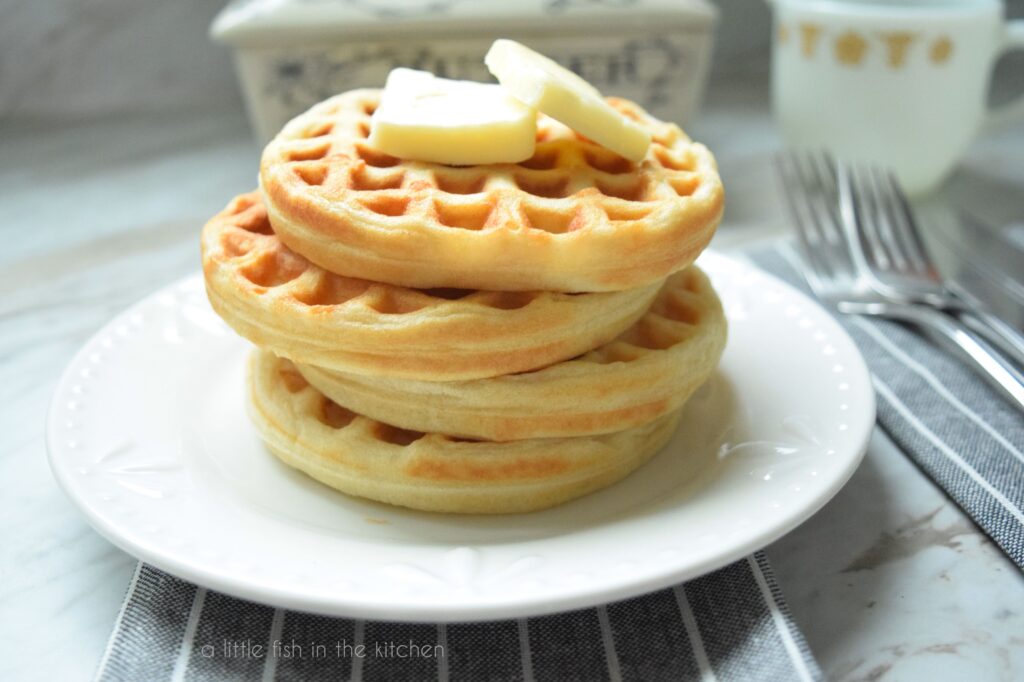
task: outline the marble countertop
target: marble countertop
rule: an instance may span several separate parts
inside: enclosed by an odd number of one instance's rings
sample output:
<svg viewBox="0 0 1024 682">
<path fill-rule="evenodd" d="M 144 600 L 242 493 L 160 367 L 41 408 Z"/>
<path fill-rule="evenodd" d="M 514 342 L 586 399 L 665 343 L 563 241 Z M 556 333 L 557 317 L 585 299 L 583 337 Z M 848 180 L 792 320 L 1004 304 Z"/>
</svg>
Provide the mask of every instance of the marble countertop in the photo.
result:
<svg viewBox="0 0 1024 682">
<path fill-rule="evenodd" d="M 136 561 L 97 535 L 60 492 L 46 465 L 43 425 L 51 393 L 64 365 L 80 344 L 113 314 L 155 289 L 198 268 L 198 230 L 232 196 L 255 186 L 258 152 L 239 113 L 184 118 L 130 118 L 62 126 L 8 126 L 0 140 L 0 212 L 4 217 L 5 248 L 0 254 L 0 478 L 5 485 L 0 508 L 5 544 L 0 563 L 0 680 L 82 680 L 93 676 Z M 767 550 L 794 616 L 830 680 L 1011 680 L 1024 678 L 1024 577 L 952 503 L 876 430 L 866 460 L 847 486 L 820 513 Z M 690 132 L 715 150 L 729 193 L 727 216 L 714 247 L 727 250 L 787 233 L 771 172 L 770 154 L 779 145 L 761 100 L 741 93 L 714 97 Z M 1024 214 L 1010 199 L 1024 187 L 1024 129 L 991 132 L 977 142 L 961 172 L 995 179 L 1016 190 L 985 202 L 994 221 Z"/>
</svg>

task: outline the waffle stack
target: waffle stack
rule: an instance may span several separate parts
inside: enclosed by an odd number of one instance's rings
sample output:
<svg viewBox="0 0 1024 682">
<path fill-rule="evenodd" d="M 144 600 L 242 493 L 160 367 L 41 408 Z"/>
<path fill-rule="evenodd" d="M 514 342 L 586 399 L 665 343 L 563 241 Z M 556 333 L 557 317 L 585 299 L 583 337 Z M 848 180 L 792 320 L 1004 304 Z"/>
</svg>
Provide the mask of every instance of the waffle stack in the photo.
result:
<svg viewBox="0 0 1024 682">
<path fill-rule="evenodd" d="M 263 152 L 259 191 L 237 197 L 203 228 L 204 277 L 212 306 L 237 332 L 257 345 L 249 364 L 250 415 L 267 446 L 284 462 L 345 493 L 418 509 L 470 513 L 510 513 L 547 508 L 611 484 L 640 466 L 670 438 L 685 402 L 714 370 L 726 341 L 722 307 L 707 278 L 692 262 L 708 243 L 722 214 L 723 192 L 712 155 L 673 125 L 657 121 L 629 101 L 608 99 L 617 110 L 649 130 L 654 141 L 640 164 L 620 157 L 539 113 L 536 153 L 523 163 L 461 167 L 394 159 L 366 142 L 380 91 L 359 89 L 327 100 L 290 122 Z"/>
</svg>

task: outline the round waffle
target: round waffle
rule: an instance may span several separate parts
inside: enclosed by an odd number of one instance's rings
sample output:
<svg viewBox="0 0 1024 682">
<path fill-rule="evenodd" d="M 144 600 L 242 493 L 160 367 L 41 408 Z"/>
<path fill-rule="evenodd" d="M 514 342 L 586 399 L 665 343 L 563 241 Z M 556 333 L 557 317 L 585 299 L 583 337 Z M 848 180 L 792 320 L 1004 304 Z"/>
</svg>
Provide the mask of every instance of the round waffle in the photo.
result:
<svg viewBox="0 0 1024 682">
<path fill-rule="evenodd" d="M 695 266 L 669 277 L 651 308 L 640 320 L 611 343 L 571 360 L 528 373 L 475 380 L 440 383 L 360 376 L 300 364 L 297 369 L 316 388 L 344 407 L 403 428 L 493 440 L 576 436 L 619 431 L 640 425 L 681 407 L 714 370 L 726 343 L 726 322 L 720 302 L 705 274 Z"/>
<path fill-rule="evenodd" d="M 530 511 L 550 507 L 612 484 L 629 474 L 653 455 L 672 435 L 679 418 L 678 410 L 639 427 L 609 435 L 575 438 L 526 440 L 509 442 L 467 441 L 448 436 L 403 430 L 359 415 L 337 405 L 308 384 L 290 362 L 258 349 L 249 361 L 250 412 L 259 433 L 271 451 L 285 463 L 344 493 L 422 510 L 465 513 L 509 513 Z"/>
<path fill-rule="evenodd" d="M 372 148 L 366 140 L 380 91 L 356 90 L 326 100 L 289 122 L 262 153 L 260 185 L 275 232 L 291 248 L 327 270 L 361 278 L 422 288 L 451 287 L 497 290 L 604 291 L 628 289 L 653 282 L 689 265 L 710 241 L 723 211 L 723 192 L 713 156 L 703 145 L 693 143 L 676 125 L 659 122 L 630 101 L 610 98 L 610 104 L 651 132 L 653 142 L 641 164 L 633 163 L 589 141 L 547 116 L 539 115 L 535 155 L 522 163 L 458 167 L 396 159 Z"/>
<path fill-rule="evenodd" d="M 469 379 L 525 371 L 570 358 L 605 343 L 637 320 L 657 294 L 657 284 L 625 291 L 576 295 L 544 292 L 495 292 L 452 290 L 415 290 L 340 276 L 324 271 L 288 249 L 272 231 L 257 192 L 237 197 L 204 227 L 202 237 L 203 265 L 208 295 L 215 310 L 243 337 L 284 357 L 346 372 L 427 380 Z"/>
</svg>

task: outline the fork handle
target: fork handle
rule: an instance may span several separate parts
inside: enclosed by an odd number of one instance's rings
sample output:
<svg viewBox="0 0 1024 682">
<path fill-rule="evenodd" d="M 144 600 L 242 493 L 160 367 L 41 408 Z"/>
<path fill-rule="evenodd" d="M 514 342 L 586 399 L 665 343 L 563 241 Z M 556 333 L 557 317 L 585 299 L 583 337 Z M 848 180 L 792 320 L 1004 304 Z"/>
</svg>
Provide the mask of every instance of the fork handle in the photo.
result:
<svg viewBox="0 0 1024 682">
<path fill-rule="evenodd" d="M 1003 353 L 1019 367 L 1024 369 L 1024 337 L 1011 326 L 993 314 L 986 312 L 971 311 L 973 312 L 961 312 L 959 317 L 965 325 Z"/>
<path fill-rule="evenodd" d="M 935 334 L 969 361 L 976 371 L 1020 410 L 1024 412 L 1024 375 L 984 341 L 971 332 L 959 319 L 931 307 L 887 302 L 871 303 L 844 302 L 838 306 L 841 312 L 879 316 L 908 322 Z"/>
<path fill-rule="evenodd" d="M 955 281 L 946 281 L 945 291 L 936 305 L 943 310 L 957 315 L 964 324 L 1003 353 L 1021 369 L 1024 369 L 1024 336 L 1016 329 L 988 310 L 985 304 Z"/>
</svg>

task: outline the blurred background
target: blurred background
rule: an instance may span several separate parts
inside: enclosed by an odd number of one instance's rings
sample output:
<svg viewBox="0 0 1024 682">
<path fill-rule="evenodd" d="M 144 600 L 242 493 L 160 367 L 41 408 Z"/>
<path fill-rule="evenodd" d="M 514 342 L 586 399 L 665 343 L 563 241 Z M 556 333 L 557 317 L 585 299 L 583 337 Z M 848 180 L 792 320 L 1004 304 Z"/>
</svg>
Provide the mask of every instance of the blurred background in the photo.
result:
<svg viewBox="0 0 1024 682">
<path fill-rule="evenodd" d="M 240 111 L 243 101 L 228 48 L 208 39 L 209 25 L 227 3 L 208 0 L 49 0 L 44 3 L 10 0 L 0 5 L 0 121 L 39 119 L 54 120 L 147 112 Z M 717 86 L 739 82 L 760 88 L 767 102 L 771 16 L 770 5 L 760 0 L 713 0 L 719 12 L 709 85 L 712 97 Z M 1009 81 L 1024 82 L 1024 54 L 1007 55 L 996 69 L 997 97 L 1009 98 Z M 1008 0 L 1005 13 L 1010 17 L 1024 17 L 1024 0 Z M 610 0 L 609 4 L 630 5 L 629 0 Z"/>
<path fill-rule="evenodd" d="M 242 110 L 242 99 L 228 47 L 213 43 L 207 35 L 210 24 L 226 3 L 207 0 L 52 0 L 42 3 L 13 0 L 0 5 L 0 119 L 61 119 L 131 113 Z M 714 3 L 720 11 L 710 83 L 738 79 L 766 86 L 771 15 L 769 5 L 758 0 L 724 0 Z M 629 0 L 612 0 L 608 4 L 630 5 Z"/>
<path fill-rule="evenodd" d="M 227 3 L 208 0 L 49 0 L 45 3 L 11 0 L 0 5 L 0 168 L 0 207 L 8 218 L 0 229 L 7 231 L 26 225 L 0 263 L 42 250 L 56 234 L 72 243 L 86 234 L 110 234 L 141 225 L 169 225 L 193 233 L 234 194 L 254 187 L 260 145 L 249 124 L 231 48 L 209 38 L 210 25 Z M 766 235 L 785 229 L 769 158 L 780 144 L 769 110 L 771 7 L 761 0 L 716 0 L 717 19 L 707 83 L 700 106 L 685 123 L 686 131 L 716 152 L 729 195 L 727 215 L 716 245 L 728 246 L 730 233 L 756 229 Z M 957 175 L 968 177 L 945 193 L 977 201 L 983 213 L 989 204 L 999 204 L 985 219 L 999 225 L 1022 219 L 1004 202 L 986 202 L 986 194 L 1019 190 L 1024 164 L 1017 155 L 997 155 L 1006 140 L 998 134 L 978 138 Z M 998 102 L 1024 90 L 1024 52 L 1004 56 L 996 69 L 991 98 Z M 560 8 L 557 20 L 567 23 L 588 10 L 639 12 L 639 0 L 543 0 Z M 298 2 L 305 7 L 333 5 L 370 18 L 379 7 L 438 5 L 425 0 Z M 1024 0 L 1008 0 L 1006 15 L 1024 18 Z M 37 191 L 56 182 L 62 185 L 60 196 Z M 491 38 L 503 34 L 496 22 Z"/>
</svg>

